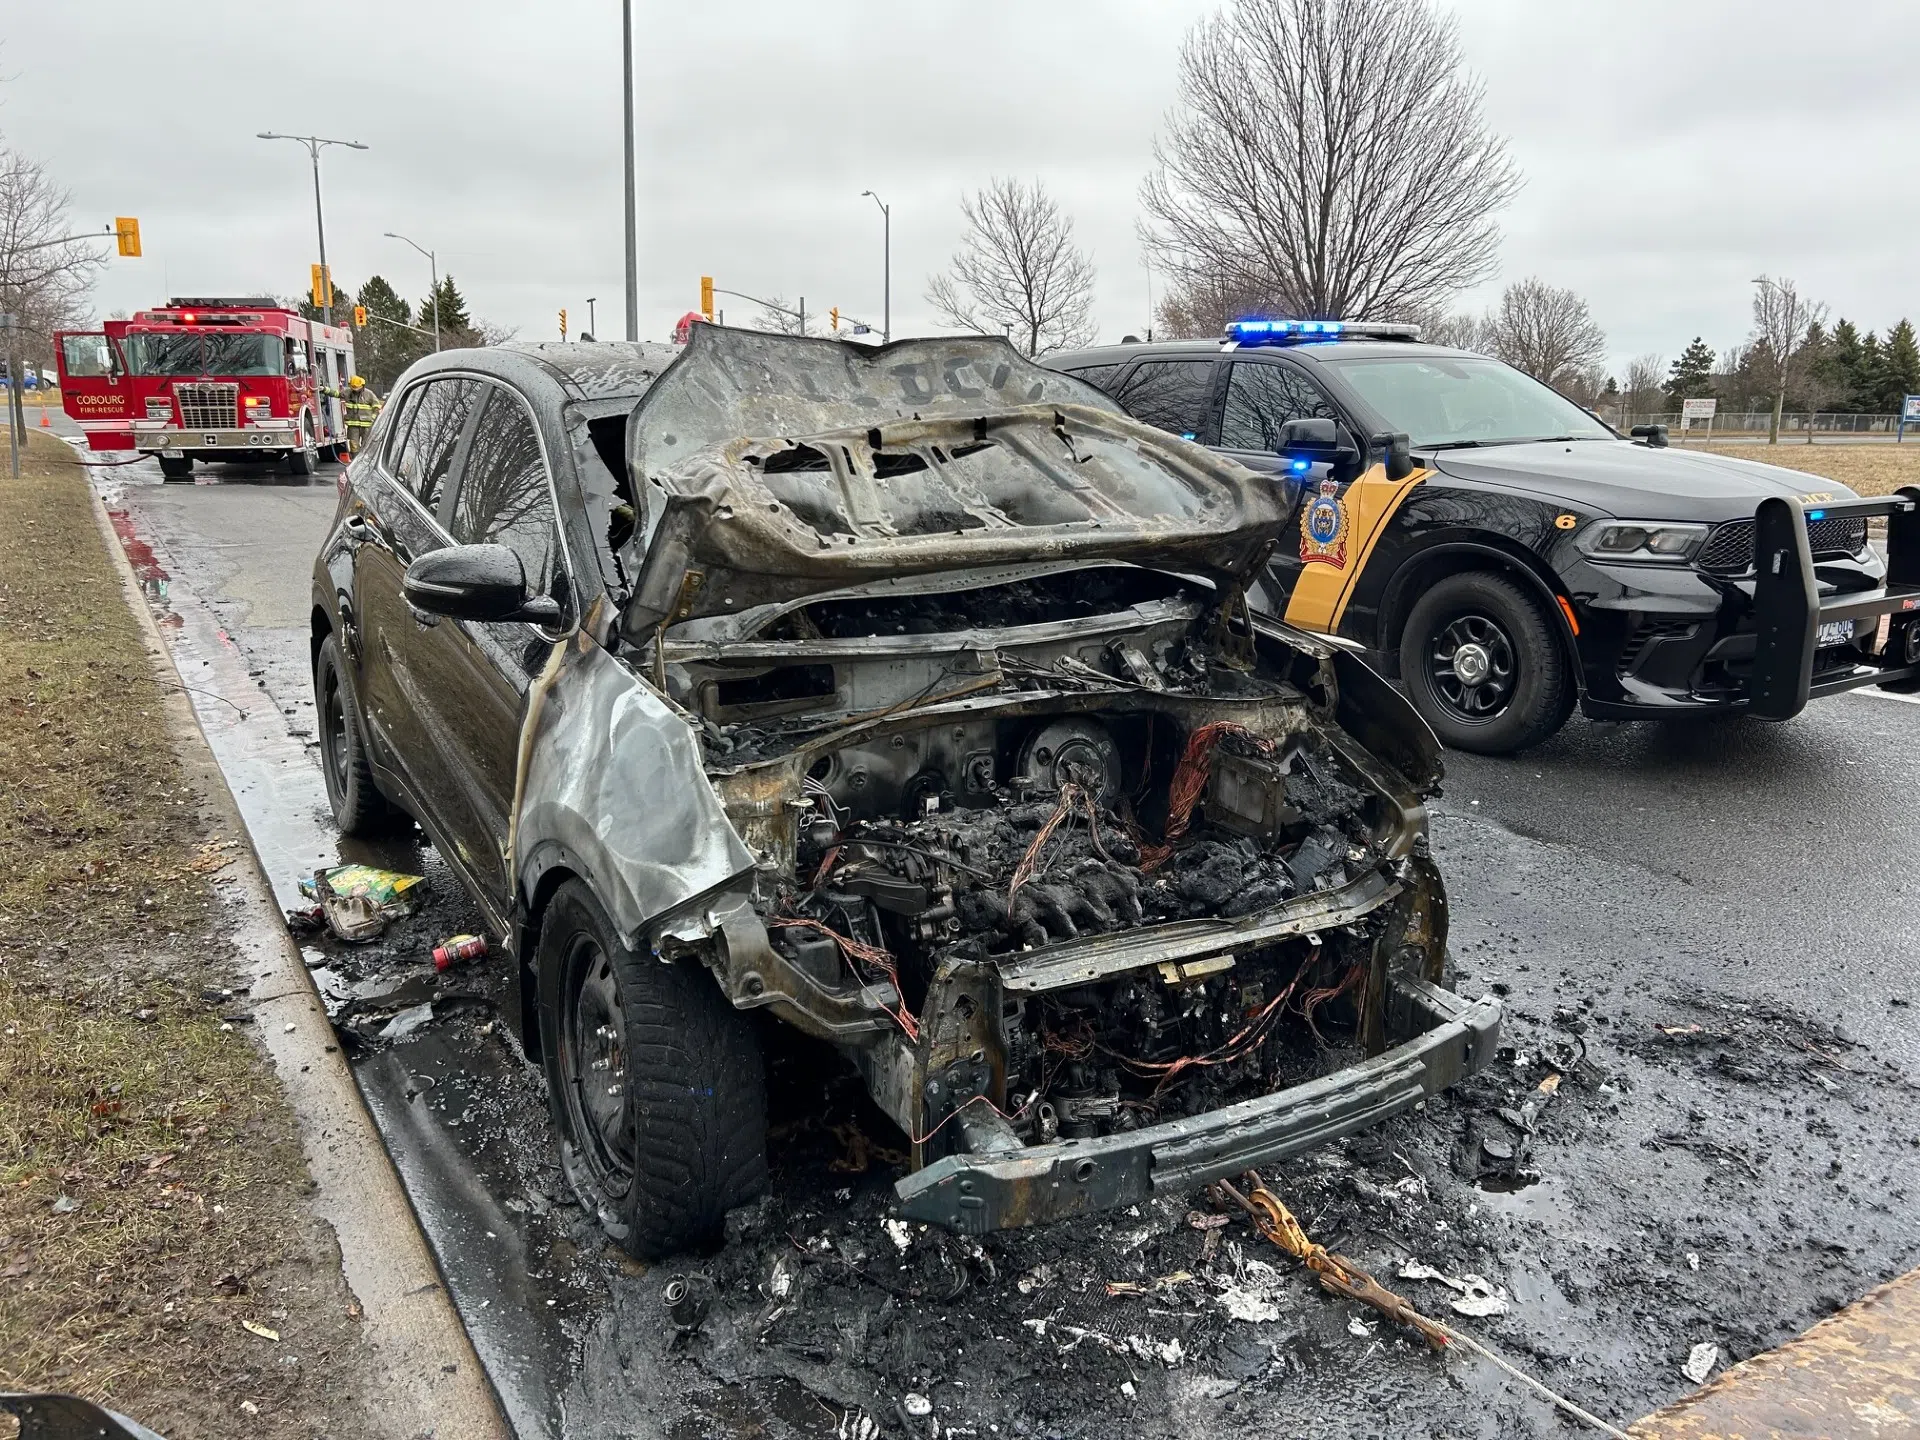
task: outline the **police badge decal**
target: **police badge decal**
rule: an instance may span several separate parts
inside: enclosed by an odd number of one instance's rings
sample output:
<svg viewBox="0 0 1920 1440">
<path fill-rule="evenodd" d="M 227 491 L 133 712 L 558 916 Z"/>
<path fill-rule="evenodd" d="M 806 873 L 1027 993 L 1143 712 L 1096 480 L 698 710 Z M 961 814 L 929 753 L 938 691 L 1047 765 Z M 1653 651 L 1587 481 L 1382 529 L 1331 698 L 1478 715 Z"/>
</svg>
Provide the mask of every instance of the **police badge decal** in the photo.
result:
<svg viewBox="0 0 1920 1440">
<path fill-rule="evenodd" d="M 1338 484 L 1331 479 L 1321 481 L 1318 493 L 1307 506 L 1301 522 L 1300 558 L 1303 563 L 1321 563 L 1344 569 L 1346 558 L 1347 512 Z"/>
</svg>

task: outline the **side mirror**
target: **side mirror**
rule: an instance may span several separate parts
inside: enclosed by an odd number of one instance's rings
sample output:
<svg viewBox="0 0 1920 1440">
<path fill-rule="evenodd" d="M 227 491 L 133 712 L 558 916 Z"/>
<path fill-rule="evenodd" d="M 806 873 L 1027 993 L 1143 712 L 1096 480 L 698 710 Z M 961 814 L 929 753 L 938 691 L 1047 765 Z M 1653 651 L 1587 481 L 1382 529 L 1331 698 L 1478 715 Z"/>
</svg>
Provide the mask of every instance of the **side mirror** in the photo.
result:
<svg viewBox="0 0 1920 1440">
<path fill-rule="evenodd" d="M 1283 423 L 1280 432 L 1278 450 L 1283 453 L 1330 454 L 1338 448 L 1339 438 L 1336 422 L 1326 418 L 1297 418 Z"/>
<path fill-rule="evenodd" d="M 522 561 L 512 549 L 498 544 L 453 545 L 424 554 L 410 564 L 403 579 L 403 595 L 414 609 L 429 614 L 470 621 L 523 621 L 544 626 L 558 625 L 563 615 L 557 602 L 546 596 L 528 597 Z"/>
<path fill-rule="evenodd" d="M 1372 445 L 1379 450 L 1387 480 L 1397 482 L 1405 479 L 1412 474 L 1414 468 L 1410 451 L 1410 437 L 1404 432 L 1381 433 L 1372 437 Z"/>
<path fill-rule="evenodd" d="M 1634 425 L 1629 432 L 1632 438 L 1645 440 L 1650 448 L 1669 448 L 1669 432 L 1667 426 L 1659 424 Z"/>
</svg>

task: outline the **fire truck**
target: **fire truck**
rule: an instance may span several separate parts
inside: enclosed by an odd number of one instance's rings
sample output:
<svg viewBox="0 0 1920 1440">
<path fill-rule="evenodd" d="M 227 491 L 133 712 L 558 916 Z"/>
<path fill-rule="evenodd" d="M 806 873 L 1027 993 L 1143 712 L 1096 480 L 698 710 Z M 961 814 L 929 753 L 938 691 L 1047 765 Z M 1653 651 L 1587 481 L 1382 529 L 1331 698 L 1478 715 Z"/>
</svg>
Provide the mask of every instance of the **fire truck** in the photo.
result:
<svg viewBox="0 0 1920 1440">
<path fill-rule="evenodd" d="M 310 475 L 320 458 L 341 458 L 347 449 L 343 393 L 354 367 L 351 330 L 310 321 L 271 298 L 176 298 L 163 308 L 138 312 L 129 320 L 107 321 L 96 331 L 58 333 L 55 337 L 63 406 L 95 450 L 128 450 L 157 455 L 165 480 L 189 481 L 194 461 L 287 461 L 295 475 Z"/>
</svg>

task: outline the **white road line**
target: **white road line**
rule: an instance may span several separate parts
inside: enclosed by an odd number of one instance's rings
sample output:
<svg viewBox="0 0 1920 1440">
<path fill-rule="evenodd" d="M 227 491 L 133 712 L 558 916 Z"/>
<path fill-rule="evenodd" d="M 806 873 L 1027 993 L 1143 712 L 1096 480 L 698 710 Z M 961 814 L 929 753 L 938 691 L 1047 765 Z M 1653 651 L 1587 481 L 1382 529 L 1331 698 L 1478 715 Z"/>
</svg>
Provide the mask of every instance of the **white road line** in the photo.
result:
<svg viewBox="0 0 1920 1440">
<path fill-rule="evenodd" d="M 1864 698 L 1875 698 L 1911 704 L 1920 704 L 1920 695 L 1897 693 L 1875 688 L 1866 688 L 1851 693 Z"/>
</svg>

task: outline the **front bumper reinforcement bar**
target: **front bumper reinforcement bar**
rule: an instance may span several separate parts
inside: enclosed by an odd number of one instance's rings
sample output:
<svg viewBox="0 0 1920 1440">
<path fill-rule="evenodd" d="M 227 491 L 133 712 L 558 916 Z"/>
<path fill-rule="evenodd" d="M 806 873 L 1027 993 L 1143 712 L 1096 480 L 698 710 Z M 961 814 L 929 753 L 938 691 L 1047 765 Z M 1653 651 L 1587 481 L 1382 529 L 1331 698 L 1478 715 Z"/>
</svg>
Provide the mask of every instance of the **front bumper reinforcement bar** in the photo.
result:
<svg viewBox="0 0 1920 1440">
<path fill-rule="evenodd" d="M 1015 1153 L 951 1154 L 896 1182 L 903 1215 L 970 1234 L 1044 1223 L 1091 1211 L 1144 1201 L 1161 1192 L 1186 1190 L 1297 1154 L 1400 1113 L 1486 1066 L 1497 1044 L 1502 1006 L 1492 995 L 1470 1002 L 1423 980 L 1395 976 L 1388 989 L 1388 1032 L 1413 1037 L 1381 1054 L 1321 1078 L 1185 1119 L 1114 1135 L 1025 1147 Z"/>
<path fill-rule="evenodd" d="M 1807 533 L 1808 507 L 1796 497 L 1771 497 L 1761 501 L 1755 513 L 1755 649 L 1749 689 L 1750 713 L 1778 721 L 1796 716 L 1812 698 L 1873 685 L 1901 692 L 1920 688 L 1920 492 L 1908 486 L 1888 497 L 1846 499 L 1814 505 L 1817 516 L 1887 517 L 1887 575 L 1884 587 L 1863 593 L 1822 596 Z M 1813 677 L 1821 624 L 1891 617 L 1885 647 L 1849 668 Z"/>
</svg>

